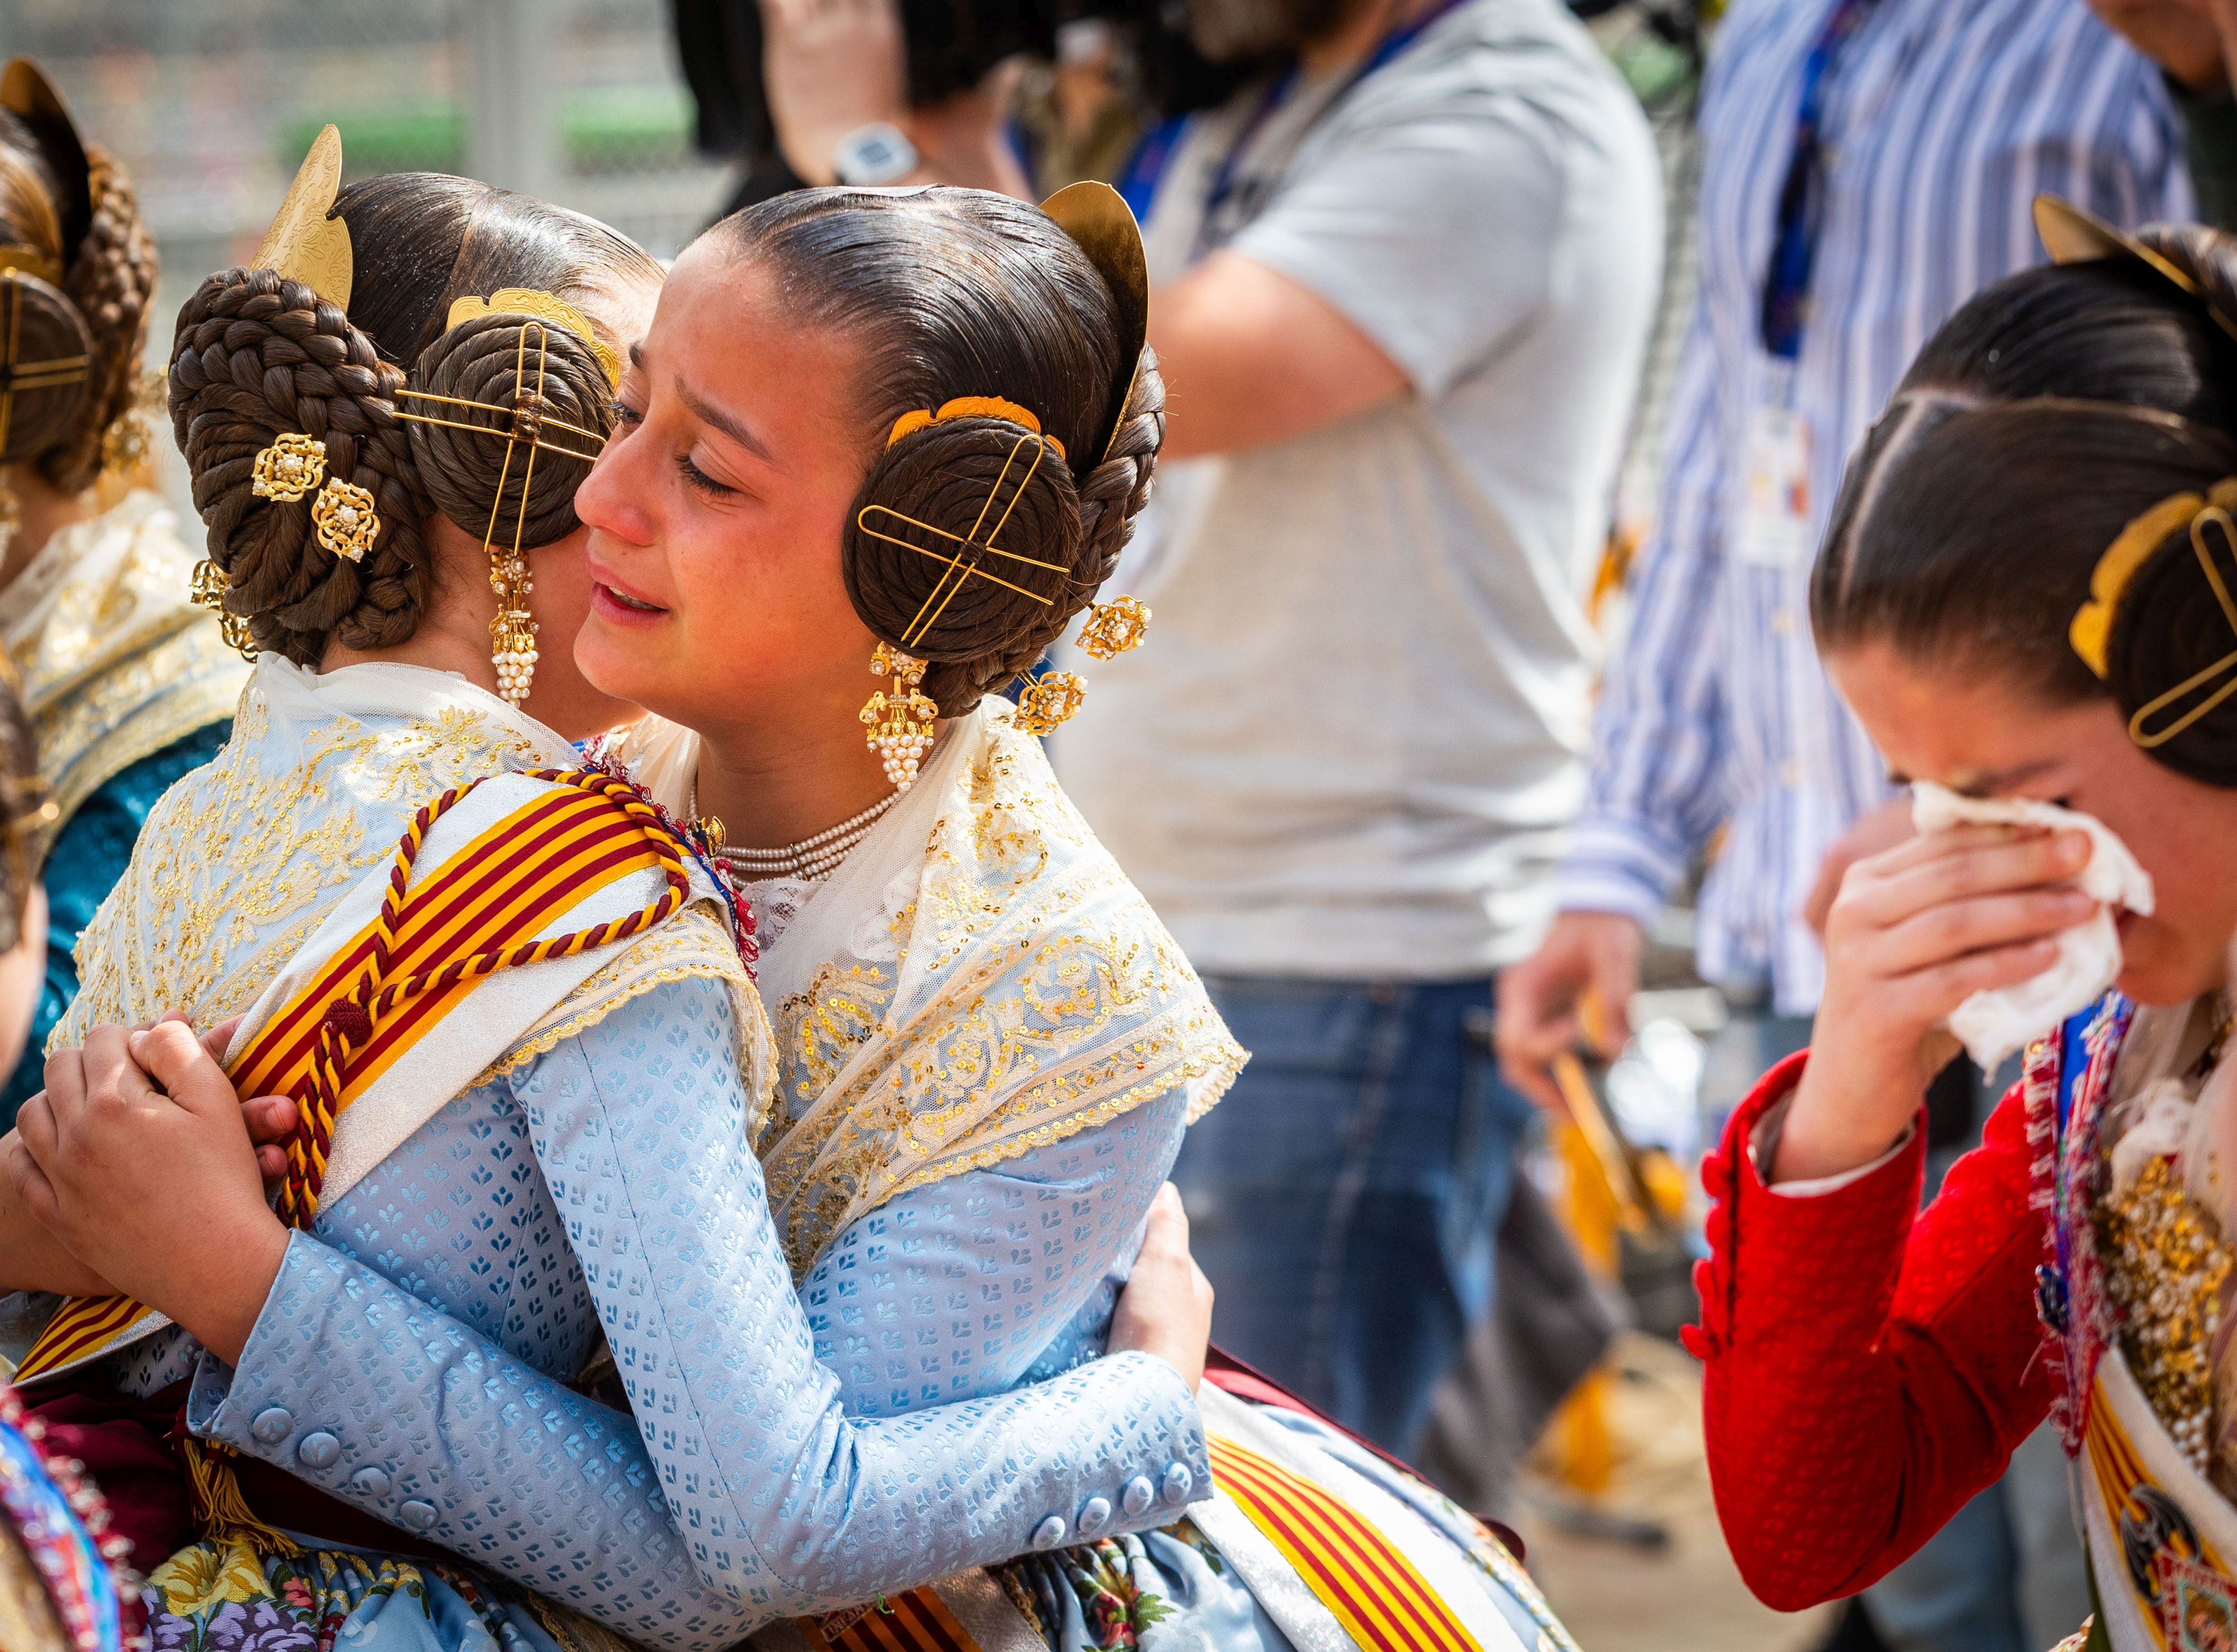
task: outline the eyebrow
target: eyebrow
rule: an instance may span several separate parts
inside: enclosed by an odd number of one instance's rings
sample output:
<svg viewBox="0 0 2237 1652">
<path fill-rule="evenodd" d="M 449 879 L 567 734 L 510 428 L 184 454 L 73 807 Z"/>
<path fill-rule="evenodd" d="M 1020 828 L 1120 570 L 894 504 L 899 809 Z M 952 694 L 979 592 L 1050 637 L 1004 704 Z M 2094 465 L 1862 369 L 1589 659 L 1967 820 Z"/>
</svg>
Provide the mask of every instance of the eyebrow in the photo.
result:
<svg viewBox="0 0 2237 1652">
<path fill-rule="evenodd" d="M 1964 783 L 1949 787 L 1962 796 L 1978 799 L 1990 797 L 2021 782 L 2038 775 L 2055 767 L 2055 760 L 2049 759 L 2016 766 L 2008 770 L 1969 777 Z M 1891 785 L 1901 787 L 1912 784 L 1914 777 L 1891 767 L 1887 773 Z"/>
<path fill-rule="evenodd" d="M 676 384 L 676 393 L 690 411 L 766 463 L 782 470 L 771 451 L 745 423 L 717 405 L 709 401 L 679 379 Z M 649 372 L 641 342 L 630 344 L 628 353 L 631 364 L 641 372 Z"/>
</svg>

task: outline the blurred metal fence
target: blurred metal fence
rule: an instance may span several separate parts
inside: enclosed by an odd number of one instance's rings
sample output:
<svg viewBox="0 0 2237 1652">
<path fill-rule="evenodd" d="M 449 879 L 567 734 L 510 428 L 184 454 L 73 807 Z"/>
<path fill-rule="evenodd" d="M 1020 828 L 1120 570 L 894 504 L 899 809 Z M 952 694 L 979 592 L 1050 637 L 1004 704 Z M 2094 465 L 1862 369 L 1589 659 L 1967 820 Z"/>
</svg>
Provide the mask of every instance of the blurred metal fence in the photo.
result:
<svg viewBox="0 0 2237 1652">
<path fill-rule="evenodd" d="M 526 190 L 610 222 L 663 257 L 672 256 L 722 206 L 730 182 L 724 168 L 705 165 L 691 150 L 692 109 L 676 64 L 664 0 L 0 0 L 0 51 L 36 56 L 60 86 L 89 136 L 123 159 L 161 247 L 163 278 L 150 338 L 151 365 L 165 359 L 176 308 L 203 277 L 251 253 L 312 136 L 328 120 L 340 126 L 348 176 L 410 168 L 460 172 Z"/>
</svg>

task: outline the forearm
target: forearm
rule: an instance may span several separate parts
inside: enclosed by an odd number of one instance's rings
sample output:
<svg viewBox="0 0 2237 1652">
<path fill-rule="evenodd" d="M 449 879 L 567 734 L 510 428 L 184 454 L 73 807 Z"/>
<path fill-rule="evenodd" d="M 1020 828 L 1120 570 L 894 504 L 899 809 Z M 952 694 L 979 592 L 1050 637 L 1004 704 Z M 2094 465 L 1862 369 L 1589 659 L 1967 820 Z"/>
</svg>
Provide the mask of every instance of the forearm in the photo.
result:
<svg viewBox="0 0 2237 1652">
<path fill-rule="evenodd" d="M 591 1293 L 678 1523 L 695 1537 L 694 1562 L 710 1582 L 745 1577 L 773 1614 L 855 1600 L 1071 1537 L 1099 1502 L 1090 1536 L 1165 1524 L 1209 1482 L 1200 1423 L 1187 1386 L 1172 1368 L 1141 1354 L 1107 1359 L 1020 1393 L 938 1407 L 886 1421 L 848 1417 L 835 1375 L 819 1363 L 742 1124 L 743 1097 L 732 1053 L 729 1006 L 718 986 L 689 981 L 648 992 L 510 1081 Z M 649 1064 L 647 1048 L 673 1053 Z"/>
<path fill-rule="evenodd" d="M 761 1620 L 738 1590 L 716 1589 L 703 1580 L 669 1511 L 656 1471 L 630 1418 L 578 1395 L 364 1267 L 297 1232 L 235 1370 L 205 1354 L 194 1385 L 188 1421 L 195 1432 L 266 1461 L 353 1506 L 652 1645 L 703 1652 L 734 1642 Z"/>
<path fill-rule="evenodd" d="M 1929 1221 L 1914 1223 L 1924 1147 L 1916 1135 L 1890 1161 L 1830 1193 L 1792 1197 L 1766 1187 L 1746 1149 L 1762 1114 L 1790 1090 L 1800 1058 L 1778 1068 L 1734 1116 L 1719 1151 L 1704 1165 L 1704 1180 L 1718 1203 L 1709 1224 L 1713 1258 L 1700 1270 L 1703 1326 L 1687 1332 L 1688 1346 L 1705 1360 L 1704 1418 L 1712 1479 L 1728 1543 L 1748 1583 L 1769 1605 L 1792 1610 L 1857 1591 L 1917 1550 L 1962 1504 L 1998 1475 L 2013 1446 L 2040 1420 L 2051 1396 L 2033 1316 L 2032 1269 L 2041 1253 L 2040 1217 L 2029 1210 L 2025 1133 L 2007 1116 L 1983 1149 L 1955 1168 Z"/>
</svg>

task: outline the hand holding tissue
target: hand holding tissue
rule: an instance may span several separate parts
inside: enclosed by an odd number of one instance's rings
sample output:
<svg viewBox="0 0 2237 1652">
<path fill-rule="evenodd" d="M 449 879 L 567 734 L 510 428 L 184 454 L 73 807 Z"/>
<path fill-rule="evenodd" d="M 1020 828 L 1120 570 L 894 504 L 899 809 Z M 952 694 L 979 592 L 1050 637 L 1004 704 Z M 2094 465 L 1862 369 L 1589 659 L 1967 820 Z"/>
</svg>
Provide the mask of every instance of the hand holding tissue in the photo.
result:
<svg viewBox="0 0 2237 1652">
<path fill-rule="evenodd" d="M 2009 824 L 2087 833 L 2092 854 L 2075 883 L 2101 905 L 2096 913 L 2057 937 L 2056 960 L 2049 969 L 2023 983 L 1971 995 L 1950 1016 L 1950 1029 L 1983 1071 L 1992 1071 L 2006 1056 L 2052 1029 L 2099 997 L 2120 973 L 2122 956 L 2115 920 L 2116 907 L 2148 915 L 2155 910 L 2153 882 L 2120 839 L 2094 817 L 2033 800 L 1968 798 L 1930 780 L 1914 785 L 1913 821 L 1925 833 L 1967 823 Z"/>
</svg>

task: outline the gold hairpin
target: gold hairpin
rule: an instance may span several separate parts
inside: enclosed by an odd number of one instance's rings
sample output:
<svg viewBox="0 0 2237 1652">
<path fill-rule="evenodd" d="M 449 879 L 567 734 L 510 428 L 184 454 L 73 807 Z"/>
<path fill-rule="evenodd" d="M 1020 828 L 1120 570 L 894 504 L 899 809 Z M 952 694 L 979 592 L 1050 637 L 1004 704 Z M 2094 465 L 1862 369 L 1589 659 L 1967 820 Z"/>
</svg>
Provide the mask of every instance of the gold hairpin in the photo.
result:
<svg viewBox="0 0 2237 1652">
<path fill-rule="evenodd" d="M 89 356 L 82 354 L 27 362 L 18 360 L 23 301 L 17 268 L 0 268 L 0 303 L 4 303 L 4 355 L 0 355 L 0 451 L 5 448 L 11 427 L 15 396 L 20 392 L 59 388 L 84 381 L 90 365 Z"/>
<path fill-rule="evenodd" d="M 995 542 L 1053 442 L 1039 433 L 1028 431 L 1016 438 L 969 533 L 960 535 L 883 505 L 867 505 L 857 514 L 857 527 L 868 536 L 907 549 L 947 565 L 902 634 L 902 648 L 913 648 L 921 641 L 967 580 L 974 575 L 1050 607 L 1055 600 L 992 574 L 980 564 L 985 556 L 992 556 L 1066 576 L 1066 569 L 1000 548 Z M 958 549 L 947 554 L 872 526 L 869 519 L 874 513 L 954 543 Z M 1033 457 L 992 528 L 985 526 L 1020 454 L 1030 446 Z"/>
<path fill-rule="evenodd" d="M 549 359 L 549 326 L 545 319 L 530 313 L 516 341 L 515 394 L 511 406 L 422 392 L 403 391 L 402 398 L 492 413 L 509 421 L 502 427 L 400 411 L 398 418 L 504 439 L 506 445 L 482 543 L 498 609 L 489 627 L 500 696 L 517 707 L 529 696 L 538 655 L 535 642 L 538 630 L 526 601 L 533 588 L 522 546 L 536 455 L 538 450 L 591 463 L 599 456 L 544 438 L 546 427 L 571 432 L 603 449 L 606 436 L 550 415 L 542 403 Z M 516 449 L 526 447 L 511 548 L 500 550 L 495 538 Z M 451 324 L 491 309 L 483 299 L 460 300 L 451 312 Z M 532 332 L 538 352 L 532 389 L 524 387 L 529 376 L 526 354 Z M 509 288 L 495 296 L 501 299 L 530 291 Z M 517 305 L 506 305 L 505 312 L 527 313 Z M 470 302 L 482 307 L 462 313 L 461 306 Z"/>
<path fill-rule="evenodd" d="M 2168 742 L 2237 693 L 2237 650 L 2234 650 L 2141 707 L 2129 720 L 2128 735 L 2140 748 L 2149 750 Z M 2237 559 L 2237 523 L 2219 497 L 2232 484 L 2225 483 L 2216 487 L 2217 502 L 2205 504 L 2189 521 L 2189 536 L 2194 552 L 2234 636 L 2237 640 L 2237 604 L 2214 558 L 2205 531 L 2207 525 L 2218 525 L 2234 559 Z M 2229 679 L 2163 729 L 2148 727 L 2150 719 L 2222 676 Z"/>
</svg>

